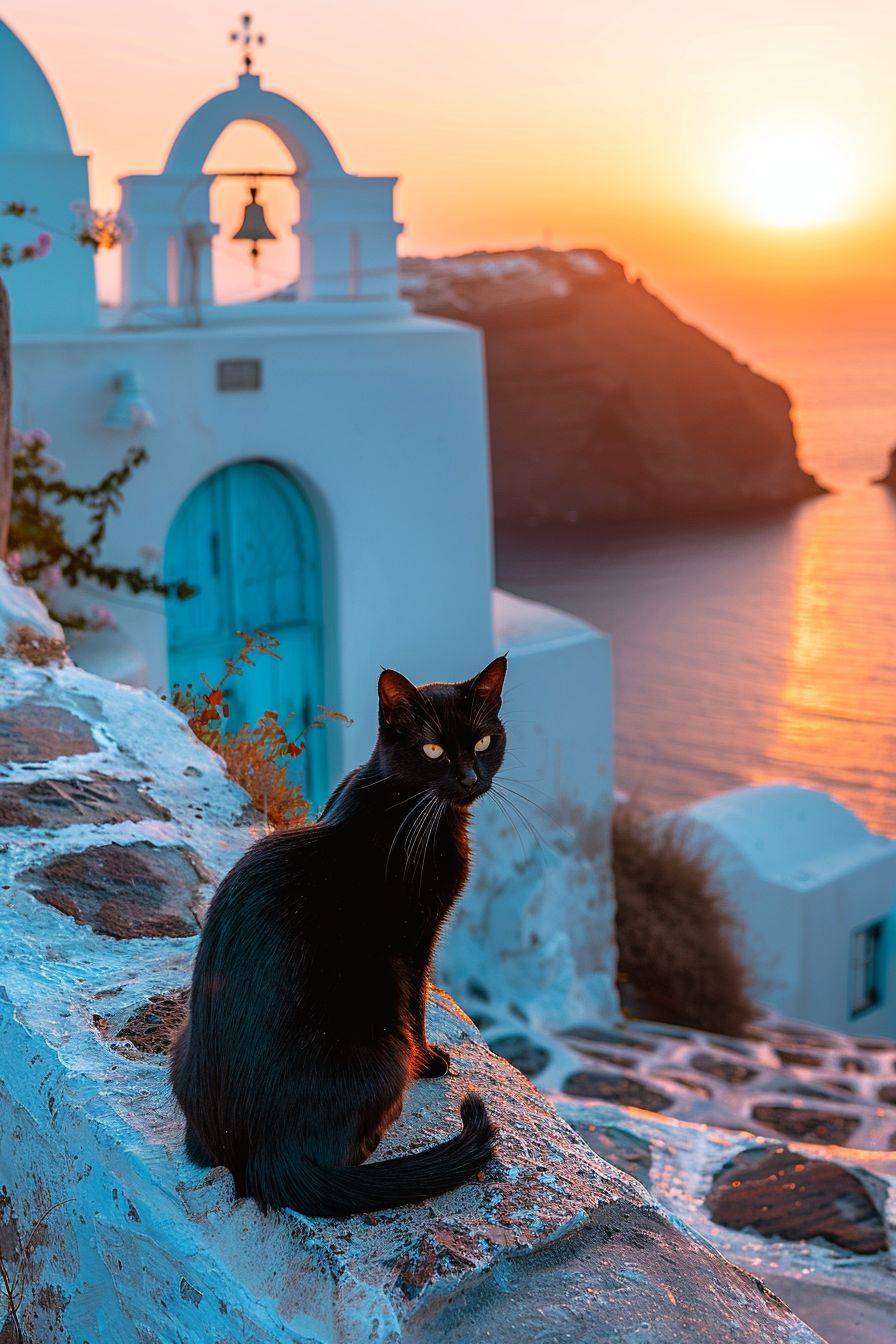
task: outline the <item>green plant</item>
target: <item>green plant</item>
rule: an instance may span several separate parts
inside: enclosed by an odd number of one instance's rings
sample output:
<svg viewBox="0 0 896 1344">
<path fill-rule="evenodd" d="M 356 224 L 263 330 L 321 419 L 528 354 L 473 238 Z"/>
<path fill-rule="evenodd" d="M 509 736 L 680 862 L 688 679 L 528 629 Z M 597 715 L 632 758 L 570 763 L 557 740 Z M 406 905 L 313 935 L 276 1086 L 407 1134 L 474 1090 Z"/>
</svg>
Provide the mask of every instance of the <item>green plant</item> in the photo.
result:
<svg viewBox="0 0 896 1344">
<path fill-rule="evenodd" d="M 62 584 L 72 588 L 85 578 L 110 591 L 123 587 L 135 594 L 149 592 L 184 599 L 197 591 L 184 580 L 166 584 L 157 575 L 139 566 L 125 567 L 103 563 L 100 558 L 110 515 L 120 511 L 125 486 L 148 456 L 144 447 L 129 448 L 120 466 L 107 472 L 96 484 L 80 487 L 69 484 L 62 475 L 62 464 L 47 454 L 48 438 L 41 430 L 24 434 L 13 431 L 12 493 L 7 560 L 8 567 L 36 590 L 58 621 L 72 629 L 108 624 L 111 618 L 102 610 L 92 618 L 75 611 L 62 612 L 56 609 L 54 593 Z M 87 509 L 87 537 L 76 545 L 67 536 L 65 516 L 58 510 L 73 503 Z"/>
<path fill-rule="evenodd" d="M 199 690 L 190 683 L 173 687 L 172 702 L 187 718 L 190 727 L 198 739 L 222 757 L 230 777 L 245 789 L 254 805 L 264 816 L 265 824 L 279 829 L 301 826 L 306 822 L 310 806 L 301 783 L 289 777 L 289 766 L 306 751 L 306 732 L 323 726 L 329 720 L 351 723 L 345 715 L 321 706 L 317 714 L 300 733 L 293 735 L 288 731 L 292 715 L 281 722 L 276 710 L 265 711 L 256 724 L 242 724 L 228 733 L 226 726 L 230 711 L 227 701 L 227 684 L 232 678 L 243 676 L 247 668 L 256 666 L 255 655 L 279 658 L 279 641 L 271 635 L 257 629 L 253 634 L 237 630 L 241 646 L 234 658 L 225 660 L 223 673 L 213 685 L 203 674 Z"/>
<path fill-rule="evenodd" d="M 613 822 L 613 867 L 616 898 L 617 983 L 622 1007 L 630 1015 L 731 1035 L 741 1035 L 755 1016 L 746 968 L 734 949 L 739 927 L 728 908 L 709 860 L 678 826 L 657 823 L 628 805 L 616 809 Z"/>
</svg>

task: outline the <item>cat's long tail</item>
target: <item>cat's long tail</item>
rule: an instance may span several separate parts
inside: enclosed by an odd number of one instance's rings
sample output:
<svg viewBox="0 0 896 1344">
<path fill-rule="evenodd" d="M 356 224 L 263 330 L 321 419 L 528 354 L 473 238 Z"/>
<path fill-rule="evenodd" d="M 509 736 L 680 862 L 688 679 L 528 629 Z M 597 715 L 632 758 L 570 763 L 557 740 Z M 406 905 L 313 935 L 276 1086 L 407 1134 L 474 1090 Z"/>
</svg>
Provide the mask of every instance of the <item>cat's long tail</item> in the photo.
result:
<svg viewBox="0 0 896 1344">
<path fill-rule="evenodd" d="M 471 1179 L 491 1159 L 496 1132 L 479 1093 L 469 1092 L 461 1103 L 462 1133 L 430 1149 L 378 1162 L 340 1168 L 324 1167 L 301 1155 L 286 1171 L 255 1171 L 246 1192 L 255 1197 L 262 1209 L 286 1207 L 310 1216 L 345 1217 L 416 1202 L 442 1194 Z"/>
</svg>

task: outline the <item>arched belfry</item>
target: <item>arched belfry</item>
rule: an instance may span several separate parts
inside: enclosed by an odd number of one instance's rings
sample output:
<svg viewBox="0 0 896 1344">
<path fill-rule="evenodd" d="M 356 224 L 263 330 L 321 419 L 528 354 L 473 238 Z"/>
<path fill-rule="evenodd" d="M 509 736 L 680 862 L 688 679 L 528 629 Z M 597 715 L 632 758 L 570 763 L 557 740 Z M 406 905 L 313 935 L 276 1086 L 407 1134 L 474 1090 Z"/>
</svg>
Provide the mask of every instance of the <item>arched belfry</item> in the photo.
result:
<svg viewBox="0 0 896 1344">
<path fill-rule="evenodd" d="M 235 87 L 213 96 L 193 112 L 176 135 L 161 173 L 122 177 L 122 208 L 133 224 L 133 235 L 122 247 L 122 305 L 131 312 L 164 308 L 204 309 L 215 304 L 210 243 L 218 230 L 211 217 L 210 192 L 216 174 L 202 171 L 214 143 L 233 122 L 250 121 L 264 125 L 278 137 L 293 160 L 300 221 L 295 225 L 297 273 L 296 301 L 398 301 L 396 241 L 402 227 L 393 214 L 394 177 L 362 177 L 346 172 L 326 134 L 307 112 L 288 98 L 263 87 L 260 76 L 252 70 L 251 36 L 245 15 L 244 33 L 234 34 L 244 46 L 243 67 Z"/>
</svg>

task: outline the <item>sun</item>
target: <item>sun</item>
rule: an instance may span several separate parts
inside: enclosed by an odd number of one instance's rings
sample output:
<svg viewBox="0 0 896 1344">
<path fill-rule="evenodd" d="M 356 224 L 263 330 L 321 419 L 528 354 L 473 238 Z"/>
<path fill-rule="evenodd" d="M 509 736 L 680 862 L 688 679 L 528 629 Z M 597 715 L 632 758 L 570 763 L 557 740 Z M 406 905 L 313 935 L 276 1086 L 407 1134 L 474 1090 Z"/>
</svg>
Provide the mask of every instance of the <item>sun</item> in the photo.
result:
<svg viewBox="0 0 896 1344">
<path fill-rule="evenodd" d="M 856 202 L 855 159 L 846 140 L 831 127 L 795 124 L 780 124 L 756 128 L 735 145 L 730 157 L 731 186 L 738 204 L 756 223 L 779 229 L 815 228 L 834 223 L 848 215 Z"/>
</svg>

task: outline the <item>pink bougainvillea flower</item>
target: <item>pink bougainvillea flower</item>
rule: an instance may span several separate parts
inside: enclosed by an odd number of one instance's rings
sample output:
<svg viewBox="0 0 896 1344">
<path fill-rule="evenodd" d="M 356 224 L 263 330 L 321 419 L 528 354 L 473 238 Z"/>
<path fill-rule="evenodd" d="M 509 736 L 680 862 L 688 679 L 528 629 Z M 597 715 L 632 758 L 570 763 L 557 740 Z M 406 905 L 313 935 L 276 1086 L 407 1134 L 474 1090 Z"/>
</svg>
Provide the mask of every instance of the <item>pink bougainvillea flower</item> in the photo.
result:
<svg viewBox="0 0 896 1344">
<path fill-rule="evenodd" d="M 92 622 L 96 628 L 100 629 L 112 627 L 114 624 L 113 614 L 109 608 L 104 606 L 98 606 L 93 609 L 92 616 Z"/>
<path fill-rule="evenodd" d="M 41 580 L 44 586 L 51 590 L 59 585 L 62 580 L 62 572 L 59 564 L 53 564 L 44 568 L 41 574 Z"/>
<path fill-rule="evenodd" d="M 29 437 L 32 443 L 41 448 L 46 448 L 51 441 L 50 436 L 46 431 L 39 429 L 35 429 L 30 432 Z"/>
<path fill-rule="evenodd" d="M 22 557 L 20 552 L 16 551 L 9 551 L 6 557 L 6 563 L 10 572 L 14 574 L 20 574 L 22 566 Z"/>
<path fill-rule="evenodd" d="M 51 234 L 47 231 L 43 231 L 38 234 L 35 245 L 37 256 L 44 257 L 51 251 L 53 244 L 53 239 Z"/>
</svg>

